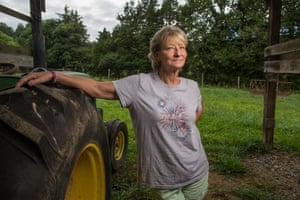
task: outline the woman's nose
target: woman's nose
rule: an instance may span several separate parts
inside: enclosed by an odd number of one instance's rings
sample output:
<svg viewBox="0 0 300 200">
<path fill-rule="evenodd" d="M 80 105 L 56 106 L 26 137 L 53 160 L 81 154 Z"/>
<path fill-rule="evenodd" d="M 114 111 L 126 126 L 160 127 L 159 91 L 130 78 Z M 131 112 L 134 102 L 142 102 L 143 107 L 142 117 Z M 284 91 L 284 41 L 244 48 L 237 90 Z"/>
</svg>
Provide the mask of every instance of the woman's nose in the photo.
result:
<svg viewBox="0 0 300 200">
<path fill-rule="evenodd" d="M 175 47 L 174 52 L 174 56 L 179 56 L 180 52 L 179 54 L 180 51 L 180 48 L 179 47 Z"/>
</svg>

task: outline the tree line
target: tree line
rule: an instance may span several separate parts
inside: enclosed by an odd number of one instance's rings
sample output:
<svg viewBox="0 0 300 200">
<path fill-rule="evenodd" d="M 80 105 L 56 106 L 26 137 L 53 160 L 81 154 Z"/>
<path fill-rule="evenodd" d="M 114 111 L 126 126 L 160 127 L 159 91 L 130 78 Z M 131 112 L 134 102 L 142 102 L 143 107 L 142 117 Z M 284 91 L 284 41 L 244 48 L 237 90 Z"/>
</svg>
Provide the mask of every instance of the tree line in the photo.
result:
<svg viewBox="0 0 300 200">
<path fill-rule="evenodd" d="M 47 57 L 47 67 L 53 69 L 67 69 L 87 72 L 93 75 L 103 77 L 109 71 L 111 77 L 118 78 L 135 73 L 152 71 L 148 57 L 150 39 L 156 31 L 165 25 L 176 25 L 182 28 L 187 34 L 189 39 L 187 62 L 180 75 L 200 81 L 204 74 L 206 84 L 226 86 L 236 85 L 237 76 L 246 87 L 251 79 L 264 79 L 263 67 L 264 57 L 264 49 L 267 45 L 268 25 L 268 9 L 264 1 L 260 0 L 188 0 L 183 4 L 179 4 L 177 0 L 164 0 L 160 3 L 156 0 L 140 0 L 136 2 L 130 0 L 125 5 L 122 13 L 117 16 L 119 23 L 110 31 L 105 28 L 99 31 L 96 41 L 89 41 L 86 27 L 77 11 L 71 9 L 66 5 L 63 13 L 59 14 L 56 19 L 48 19 L 42 21 Z M 300 37 L 300 0 L 283 0 L 281 27 L 281 42 Z M 31 29 L 30 24 L 23 25 L 19 24 L 15 31 L 4 23 L 0 23 L 0 42 L 12 45 L 27 47 L 31 47 Z M 283 74 L 280 79 L 300 83 L 300 79 L 298 75 Z"/>
</svg>

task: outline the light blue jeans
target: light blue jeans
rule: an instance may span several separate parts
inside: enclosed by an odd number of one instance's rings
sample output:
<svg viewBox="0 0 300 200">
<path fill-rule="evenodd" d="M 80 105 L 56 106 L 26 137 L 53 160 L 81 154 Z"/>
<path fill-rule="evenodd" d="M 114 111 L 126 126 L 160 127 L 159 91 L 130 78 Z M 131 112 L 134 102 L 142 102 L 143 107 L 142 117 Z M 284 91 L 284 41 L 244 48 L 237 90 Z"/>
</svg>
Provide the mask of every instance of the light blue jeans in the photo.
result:
<svg viewBox="0 0 300 200">
<path fill-rule="evenodd" d="M 152 199 L 155 200 L 202 200 L 206 194 L 208 190 L 208 174 L 205 176 L 200 180 L 196 182 L 181 188 L 166 190 L 155 189 L 151 189 Z"/>
</svg>

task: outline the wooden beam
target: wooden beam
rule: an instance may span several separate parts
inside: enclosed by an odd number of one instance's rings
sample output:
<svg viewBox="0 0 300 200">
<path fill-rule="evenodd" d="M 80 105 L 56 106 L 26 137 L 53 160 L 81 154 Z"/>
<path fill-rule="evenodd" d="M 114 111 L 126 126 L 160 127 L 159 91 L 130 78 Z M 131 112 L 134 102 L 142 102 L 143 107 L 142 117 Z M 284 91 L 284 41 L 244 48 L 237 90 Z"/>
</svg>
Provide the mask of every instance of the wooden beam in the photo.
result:
<svg viewBox="0 0 300 200">
<path fill-rule="evenodd" d="M 280 55 L 284 54 L 288 54 L 298 52 L 300 52 L 300 38 L 298 38 L 296 39 L 290 40 L 286 42 L 277 44 L 270 46 L 266 47 L 264 51 L 264 56 L 267 57 Z"/>
<path fill-rule="evenodd" d="M 29 22 L 31 22 L 31 17 L 28 16 L 19 12 L 9 8 L 2 5 L 0 5 L 0 12 L 2 12 L 6 14 L 22 20 Z"/>
</svg>

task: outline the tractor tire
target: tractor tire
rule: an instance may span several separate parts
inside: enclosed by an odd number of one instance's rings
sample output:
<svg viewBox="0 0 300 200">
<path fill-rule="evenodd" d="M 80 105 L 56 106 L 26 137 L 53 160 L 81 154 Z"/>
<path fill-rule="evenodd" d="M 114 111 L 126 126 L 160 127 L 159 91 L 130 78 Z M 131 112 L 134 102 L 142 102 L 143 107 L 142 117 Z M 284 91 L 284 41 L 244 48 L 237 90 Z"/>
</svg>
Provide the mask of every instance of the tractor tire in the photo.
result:
<svg viewBox="0 0 300 200">
<path fill-rule="evenodd" d="M 111 160 L 112 172 L 115 172 L 120 169 L 126 159 L 126 156 L 128 148 L 128 131 L 127 127 L 125 123 L 118 119 L 114 119 L 109 121 L 105 122 L 105 127 L 106 125 L 109 140 L 111 156 Z"/>
<path fill-rule="evenodd" d="M 110 152 L 107 134 L 104 123 L 95 106 L 95 100 L 79 90 L 75 89 L 59 87 L 49 87 L 45 85 L 40 85 L 33 87 L 28 87 L 16 88 L 0 91 L 0 158 L 1 162 L 0 169 L 0 199 L 15 200 L 27 199 L 35 200 L 111 200 L 111 167 Z"/>
</svg>

